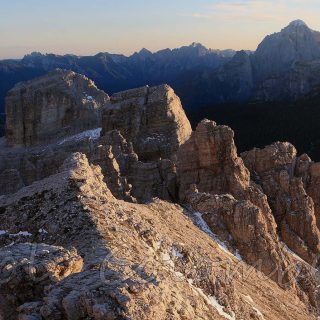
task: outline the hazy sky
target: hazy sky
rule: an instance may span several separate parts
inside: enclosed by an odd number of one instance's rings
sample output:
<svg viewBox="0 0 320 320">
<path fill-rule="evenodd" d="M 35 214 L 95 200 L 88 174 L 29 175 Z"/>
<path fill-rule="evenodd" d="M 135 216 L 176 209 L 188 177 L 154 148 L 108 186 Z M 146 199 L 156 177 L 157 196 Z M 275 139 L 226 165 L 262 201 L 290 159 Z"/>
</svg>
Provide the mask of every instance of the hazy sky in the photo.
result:
<svg viewBox="0 0 320 320">
<path fill-rule="evenodd" d="M 145 47 L 153 51 L 167 47 L 171 48 L 189 44 L 193 42 L 200 42 L 206 46 L 212 48 L 254 49 L 265 35 L 278 31 L 292 20 L 297 19 L 303 19 L 311 28 L 320 30 L 320 0 L 184 0 L 0 0 L 0 58 L 15 58 L 34 51 L 59 53 L 92 54 L 103 51 L 108 52 L 130 54 Z"/>
</svg>

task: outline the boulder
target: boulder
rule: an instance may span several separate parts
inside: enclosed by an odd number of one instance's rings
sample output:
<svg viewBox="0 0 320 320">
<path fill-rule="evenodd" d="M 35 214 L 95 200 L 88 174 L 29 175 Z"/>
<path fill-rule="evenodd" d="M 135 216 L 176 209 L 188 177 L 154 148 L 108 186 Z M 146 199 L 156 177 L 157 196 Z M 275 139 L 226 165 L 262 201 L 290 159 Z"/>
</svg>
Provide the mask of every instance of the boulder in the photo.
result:
<svg viewBox="0 0 320 320">
<path fill-rule="evenodd" d="M 29 302 L 29 307 L 31 300 L 33 305 L 43 298 L 45 287 L 60 281 L 73 273 L 80 272 L 83 266 L 82 258 L 78 255 L 75 249 L 67 250 L 61 247 L 54 246 L 41 243 L 21 243 L 6 247 L 0 248 L 1 271 L 0 278 L 0 295 L 7 305 L 6 312 L 4 315 L 0 307 L 0 316 L 5 316 L 5 319 L 14 319 L 15 309 L 20 305 Z"/>
</svg>

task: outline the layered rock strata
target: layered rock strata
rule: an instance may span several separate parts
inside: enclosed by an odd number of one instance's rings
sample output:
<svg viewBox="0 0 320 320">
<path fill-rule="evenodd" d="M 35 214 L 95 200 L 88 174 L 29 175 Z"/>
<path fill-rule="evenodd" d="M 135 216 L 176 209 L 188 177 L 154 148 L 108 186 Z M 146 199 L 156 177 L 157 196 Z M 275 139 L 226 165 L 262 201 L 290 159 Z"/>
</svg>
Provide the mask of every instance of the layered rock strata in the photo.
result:
<svg viewBox="0 0 320 320">
<path fill-rule="evenodd" d="M 254 149 L 241 155 L 252 174 L 253 179 L 260 185 L 267 196 L 274 215 L 277 222 L 279 232 L 284 242 L 295 252 L 309 263 L 317 265 L 318 256 L 320 252 L 320 234 L 317 225 L 319 194 L 317 190 L 316 171 L 311 169 L 317 167 L 317 164 L 312 163 L 310 159 L 307 155 L 297 156 L 297 151 L 291 144 L 278 142 L 261 149 Z"/>
<path fill-rule="evenodd" d="M 25 147 L 43 144 L 47 144 L 60 138 L 87 130 L 99 127 L 101 122 L 101 110 L 109 99 L 108 95 L 96 87 L 93 81 L 75 72 L 58 69 L 45 76 L 25 82 L 17 84 L 8 94 L 6 98 L 6 132 L 7 142 L 9 146 L 14 146 Z"/>
<path fill-rule="evenodd" d="M 115 129 L 119 131 L 125 139 L 131 142 L 136 153 L 141 161 L 150 161 L 164 159 L 174 159 L 176 153 L 180 145 L 188 139 L 191 133 L 191 126 L 184 112 L 179 98 L 167 84 L 155 87 L 144 87 L 114 94 L 110 99 L 110 103 L 104 112 L 102 126 L 103 130 L 103 134 Z"/>
</svg>

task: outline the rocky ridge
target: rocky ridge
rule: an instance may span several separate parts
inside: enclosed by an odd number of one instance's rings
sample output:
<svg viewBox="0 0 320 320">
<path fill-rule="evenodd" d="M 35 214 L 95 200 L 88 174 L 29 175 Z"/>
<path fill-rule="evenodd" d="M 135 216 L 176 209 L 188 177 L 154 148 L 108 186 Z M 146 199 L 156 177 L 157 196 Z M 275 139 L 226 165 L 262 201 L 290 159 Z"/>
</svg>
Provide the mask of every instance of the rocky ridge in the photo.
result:
<svg viewBox="0 0 320 320">
<path fill-rule="evenodd" d="M 47 248 L 41 243 L 47 243 L 48 250 L 28 264 L 28 251 L 19 249 L 27 244 L 19 244 L 19 239 L 10 249 L 16 262 L 38 271 L 38 264 L 49 263 L 50 246 L 57 245 L 72 249 L 75 255 L 75 260 L 83 263 L 82 270 L 68 268 L 71 274 L 62 280 L 57 282 L 49 277 L 50 286 L 47 286 L 42 297 L 34 296 L 30 298 L 24 288 L 20 288 L 20 298 L 14 300 L 0 286 L 2 302 L 6 303 L 7 309 L 1 308 L 2 318 L 12 319 L 80 319 L 87 317 L 94 319 L 149 319 L 151 315 L 157 319 L 234 319 L 240 317 L 279 319 L 283 318 L 283 312 L 299 319 L 313 319 L 299 298 L 292 299 L 292 293 L 283 290 L 270 280 L 261 281 L 259 272 L 242 265 L 243 271 L 250 274 L 250 281 L 245 281 L 237 270 L 238 261 L 232 254 L 222 250 L 217 243 L 197 227 L 185 214 L 180 206 L 157 200 L 147 205 L 133 204 L 115 199 L 104 183 L 100 168 L 91 166 L 85 156 L 79 153 L 73 155 L 65 163 L 58 174 L 25 188 L 13 195 L 0 199 L 1 217 L 4 222 L 3 227 L 11 234 L 22 228 L 30 233 L 29 241 L 40 250 Z M 14 290 L 21 273 L 17 271 L 11 281 Z M 234 273 L 231 277 L 225 268 L 226 264 L 230 266 Z M 31 277 L 28 281 L 28 286 L 38 279 Z M 11 304 L 7 303 L 5 299 L 11 299 Z M 40 228 L 46 232 L 39 232 Z"/>
<path fill-rule="evenodd" d="M 112 95 L 101 108 L 102 116 L 95 129 L 84 131 L 80 128 L 74 135 L 65 134 L 63 139 L 40 146 L 34 145 L 26 148 L 1 146 L 1 178 L 0 217 L 2 221 L 0 235 L 0 255 L 3 259 L 3 283 L 0 281 L 0 318 L 29 320 L 44 319 L 148 319 L 152 316 L 157 319 L 316 319 L 320 309 L 318 288 L 319 222 L 318 164 L 312 162 L 307 155 L 298 156 L 294 147 L 288 143 L 278 143 L 261 150 L 255 149 L 239 156 L 234 141 L 234 132 L 229 128 L 208 120 L 201 121 L 193 133 L 179 99 L 168 85 L 154 87 L 145 87 Z M 79 86 L 72 93 L 80 98 L 84 90 Z M 53 86 L 60 86 L 60 79 Z M 37 100 L 33 109 L 38 110 Z M 49 106 L 42 104 L 44 111 Z"/>
</svg>

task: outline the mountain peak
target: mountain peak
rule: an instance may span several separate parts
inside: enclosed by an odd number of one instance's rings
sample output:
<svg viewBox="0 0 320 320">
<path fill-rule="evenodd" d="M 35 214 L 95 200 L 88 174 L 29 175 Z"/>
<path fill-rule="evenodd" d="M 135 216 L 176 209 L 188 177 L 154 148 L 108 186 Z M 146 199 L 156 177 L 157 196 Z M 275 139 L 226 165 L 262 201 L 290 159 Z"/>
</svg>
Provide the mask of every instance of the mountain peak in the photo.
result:
<svg viewBox="0 0 320 320">
<path fill-rule="evenodd" d="M 193 42 L 190 46 L 191 47 L 196 47 L 194 48 L 199 47 L 203 47 L 203 45 L 202 44 L 197 42 Z"/>
<path fill-rule="evenodd" d="M 293 21 L 287 26 L 290 27 L 308 27 L 306 23 L 302 20 L 298 19 Z"/>
<path fill-rule="evenodd" d="M 142 48 L 139 52 L 140 55 L 152 55 L 152 52 L 149 50 L 145 48 Z"/>
</svg>

